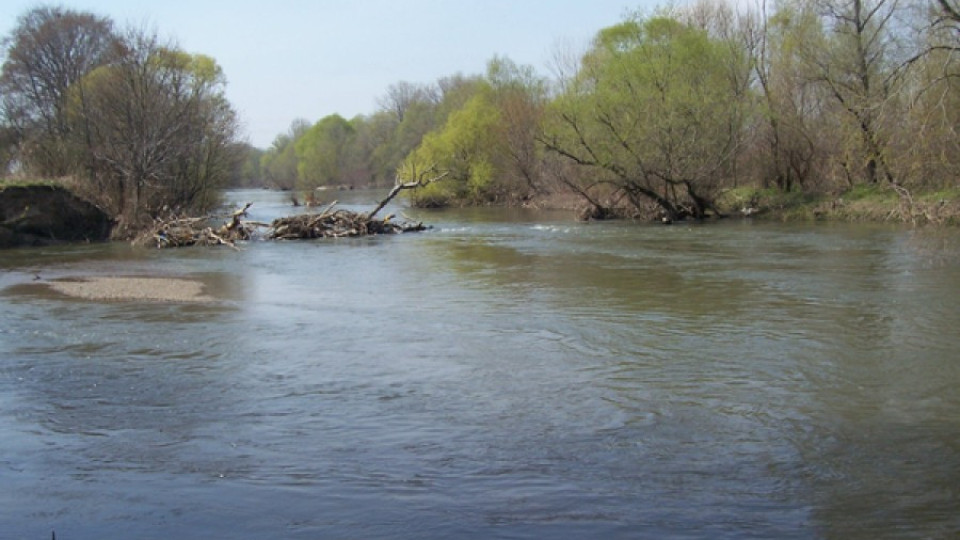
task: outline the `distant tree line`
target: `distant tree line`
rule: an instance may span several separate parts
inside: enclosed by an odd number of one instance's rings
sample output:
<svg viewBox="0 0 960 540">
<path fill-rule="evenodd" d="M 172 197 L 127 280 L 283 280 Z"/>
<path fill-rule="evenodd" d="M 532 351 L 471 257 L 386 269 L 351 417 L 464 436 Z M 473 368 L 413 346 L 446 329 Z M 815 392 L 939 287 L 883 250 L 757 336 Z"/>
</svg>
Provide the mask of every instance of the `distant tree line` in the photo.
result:
<svg viewBox="0 0 960 540">
<path fill-rule="evenodd" d="M 617 210 L 654 210 L 670 218 L 713 214 L 718 195 L 733 188 L 751 187 L 788 192 L 840 193 L 861 185 L 900 192 L 957 190 L 960 154 L 960 5 L 954 0 L 756 0 L 754 7 L 736 9 L 722 0 L 705 0 L 648 14 L 638 13 L 599 31 L 587 51 L 557 51 L 550 79 L 500 56 L 491 60 L 484 75 L 446 77 L 433 84 L 398 83 L 388 88 L 376 113 L 347 120 L 334 114 L 313 124 L 299 119 L 260 156 L 260 176 L 272 187 L 307 190 L 322 185 L 388 185 L 431 169 L 448 173 L 447 178 L 413 194 L 414 203 L 425 205 L 519 203 L 548 194 L 573 193 L 587 203 L 598 218 Z"/>
<path fill-rule="evenodd" d="M 14 30 L 3 42 L 5 55 L 0 78 L 0 166 L 31 177 L 70 178 L 74 185 L 118 219 L 121 231 L 133 231 L 158 214 L 173 211 L 205 210 L 215 203 L 219 188 L 237 174 L 246 149 L 237 142 L 237 116 L 224 96 L 225 77 L 213 58 L 184 52 L 172 44 L 161 41 L 155 33 L 137 29 L 118 30 L 109 18 L 58 7 L 37 7 L 20 17 Z"/>
</svg>

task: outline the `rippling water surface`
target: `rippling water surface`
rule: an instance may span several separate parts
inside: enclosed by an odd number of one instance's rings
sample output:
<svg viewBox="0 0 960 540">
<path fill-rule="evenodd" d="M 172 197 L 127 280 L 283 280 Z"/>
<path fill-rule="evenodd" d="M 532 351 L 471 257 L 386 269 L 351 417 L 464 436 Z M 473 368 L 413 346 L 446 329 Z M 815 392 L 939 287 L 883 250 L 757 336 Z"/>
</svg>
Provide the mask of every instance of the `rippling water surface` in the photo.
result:
<svg viewBox="0 0 960 540">
<path fill-rule="evenodd" d="M 869 226 L 730 223 L 660 227 L 621 223 L 576 223 L 569 215 L 498 210 L 408 212 L 436 226 L 426 233 L 368 239 L 249 244 L 240 252 L 225 249 L 139 250 L 120 244 L 0 251 L 0 537 L 18 539 L 59 539 L 358 538 L 938 538 L 960 535 L 960 236 L 955 232 Z M 186 277 L 201 280 L 217 302 L 199 304 L 92 302 L 60 297 L 42 284 L 49 279 L 105 275 Z M 278 193 L 231 193 L 235 201 L 254 199 L 255 218 L 268 220 L 288 211 Z M 353 193 L 344 204 L 374 204 L 377 194 Z"/>
</svg>

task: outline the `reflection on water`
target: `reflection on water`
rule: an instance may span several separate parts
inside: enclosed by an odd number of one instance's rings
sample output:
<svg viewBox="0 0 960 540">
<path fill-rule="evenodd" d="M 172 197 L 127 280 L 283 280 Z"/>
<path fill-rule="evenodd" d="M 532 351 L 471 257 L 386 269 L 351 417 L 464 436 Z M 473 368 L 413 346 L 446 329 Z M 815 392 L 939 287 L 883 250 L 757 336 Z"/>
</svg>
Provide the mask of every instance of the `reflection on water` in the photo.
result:
<svg viewBox="0 0 960 540">
<path fill-rule="evenodd" d="M 17 250 L 0 254 L 0 476 L 0 529 L 12 538 L 132 538 L 502 537 L 939 538 L 960 533 L 960 366 L 956 361 L 960 244 L 956 233 L 879 227 L 746 224 L 658 227 L 619 223 L 574 223 L 567 215 L 483 209 L 418 214 L 436 228 L 424 234 L 305 243 L 252 243 L 242 252 L 203 249 L 160 252 L 113 245 Z M 200 279 L 215 302 L 203 304 L 101 303 L 66 299 L 41 286 L 44 280 L 95 275 L 156 275 Z M 255 219 L 268 220 L 284 212 L 282 195 L 250 192 L 233 196 L 255 202 Z M 373 205 L 376 194 L 334 193 L 348 206 Z"/>
</svg>

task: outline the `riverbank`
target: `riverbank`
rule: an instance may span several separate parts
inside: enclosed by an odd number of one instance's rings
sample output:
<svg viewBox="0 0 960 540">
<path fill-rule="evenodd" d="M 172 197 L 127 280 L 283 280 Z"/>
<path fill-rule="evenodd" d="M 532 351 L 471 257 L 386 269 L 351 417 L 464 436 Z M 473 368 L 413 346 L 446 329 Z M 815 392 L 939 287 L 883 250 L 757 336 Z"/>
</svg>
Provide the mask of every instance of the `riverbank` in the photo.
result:
<svg viewBox="0 0 960 540">
<path fill-rule="evenodd" d="M 822 221 L 851 222 L 882 222 L 912 225 L 960 226 L 960 188 L 917 194 L 885 185 L 857 187 L 842 193 L 781 192 L 775 189 L 737 188 L 724 191 L 717 199 L 716 207 L 724 216 L 787 222 Z M 31 180 L 27 181 L 0 181 L 0 248 L 47 245 L 60 243 L 106 241 L 110 239 L 114 223 L 106 213 L 77 195 L 57 180 Z M 541 210 L 583 210 L 586 205 L 581 196 L 568 191 L 537 196 L 516 205 Z M 640 221 L 656 220 L 657 209 L 652 205 L 643 211 L 623 212 L 623 217 Z"/>
<path fill-rule="evenodd" d="M 114 223 L 107 213 L 57 182 L 52 181 L 0 182 L 0 248 L 27 246 L 39 246 L 72 242 L 90 242 L 105 241 L 109 239 Z"/>
<path fill-rule="evenodd" d="M 909 225 L 960 226 L 960 188 L 948 189 L 935 192 L 915 193 L 885 185 L 872 186 L 859 186 L 841 193 L 785 192 L 775 189 L 762 189 L 746 187 L 725 190 L 716 198 L 715 207 L 726 218 L 741 217 L 766 221 L 791 222 L 828 221 L 858 223 L 899 223 Z M 569 210 L 588 216 L 591 206 L 580 196 L 572 191 L 539 195 L 521 204 L 526 208 L 545 210 Z M 609 208 L 609 219 L 631 219 L 637 221 L 659 221 L 662 211 L 652 202 L 642 208 Z"/>
<path fill-rule="evenodd" d="M 915 225 L 932 225 L 955 226 L 960 225 L 960 188 L 924 193 L 912 193 L 889 186 L 859 186 L 839 194 L 794 192 L 784 192 L 774 189 L 738 188 L 725 191 L 717 200 L 718 209 L 726 215 L 787 222 L 820 221 L 861 222 L 885 222 Z"/>
</svg>

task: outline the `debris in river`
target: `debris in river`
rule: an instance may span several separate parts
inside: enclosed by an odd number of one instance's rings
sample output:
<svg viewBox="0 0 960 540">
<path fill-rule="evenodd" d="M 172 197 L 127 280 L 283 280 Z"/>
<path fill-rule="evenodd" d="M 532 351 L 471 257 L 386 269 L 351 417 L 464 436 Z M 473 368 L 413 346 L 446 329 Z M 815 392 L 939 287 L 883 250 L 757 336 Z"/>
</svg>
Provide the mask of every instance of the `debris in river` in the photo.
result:
<svg viewBox="0 0 960 540">
<path fill-rule="evenodd" d="M 232 213 L 230 220 L 217 229 L 210 225 L 211 217 L 176 217 L 156 220 L 153 228 L 140 237 L 139 243 L 155 242 L 158 248 L 180 247 L 198 245 L 204 246 L 225 245 L 236 249 L 236 242 L 253 238 L 259 228 L 268 228 L 265 238 L 277 240 L 349 237 L 424 231 L 428 228 L 421 222 L 394 221 L 395 215 L 391 214 L 381 220 L 375 217 L 391 200 L 404 190 L 422 187 L 446 177 L 448 172 L 429 177 L 436 169 L 431 167 L 414 176 L 416 180 L 404 183 L 398 177 L 395 185 L 384 199 L 370 212 L 361 213 L 343 209 L 334 209 L 338 202 L 334 201 L 318 213 L 311 213 L 279 218 L 269 224 L 241 219 L 246 216 L 252 202 Z"/>
<path fill-rule="evenodd" d="M 272 222 L 267 237 L 271 239 L 285 240 L 294 239 L 333 238 L 422 231 L 426 229 L 422 222 L 392 221 L 395 216 L 391 214 L 382 220 L 374 218 L 369 214 L 355 212 L 343 209 L 334 210 L 335 201 L 318 214 L 305 214 L 279 218 Z"/>
<path fill-rule="evenodd" d="M 244 207 L 233 212 L 229 220 L 217 229 L 210 225 L 214 218 L 208 217 L 184 217 L 174 216 L 165 219 L 157 218 L 152 228 L 138 238 L 134 243 L 145 244 L 154 242 L 158 248 L 183 247 L 197 245 L 203 246 L 226 245 L 236 249 L 236 241 L 247 240 L 253 236 L 257 228 L 266 224 L 242 220 L 253 203 L 247 203 Z"/>
</svg>

